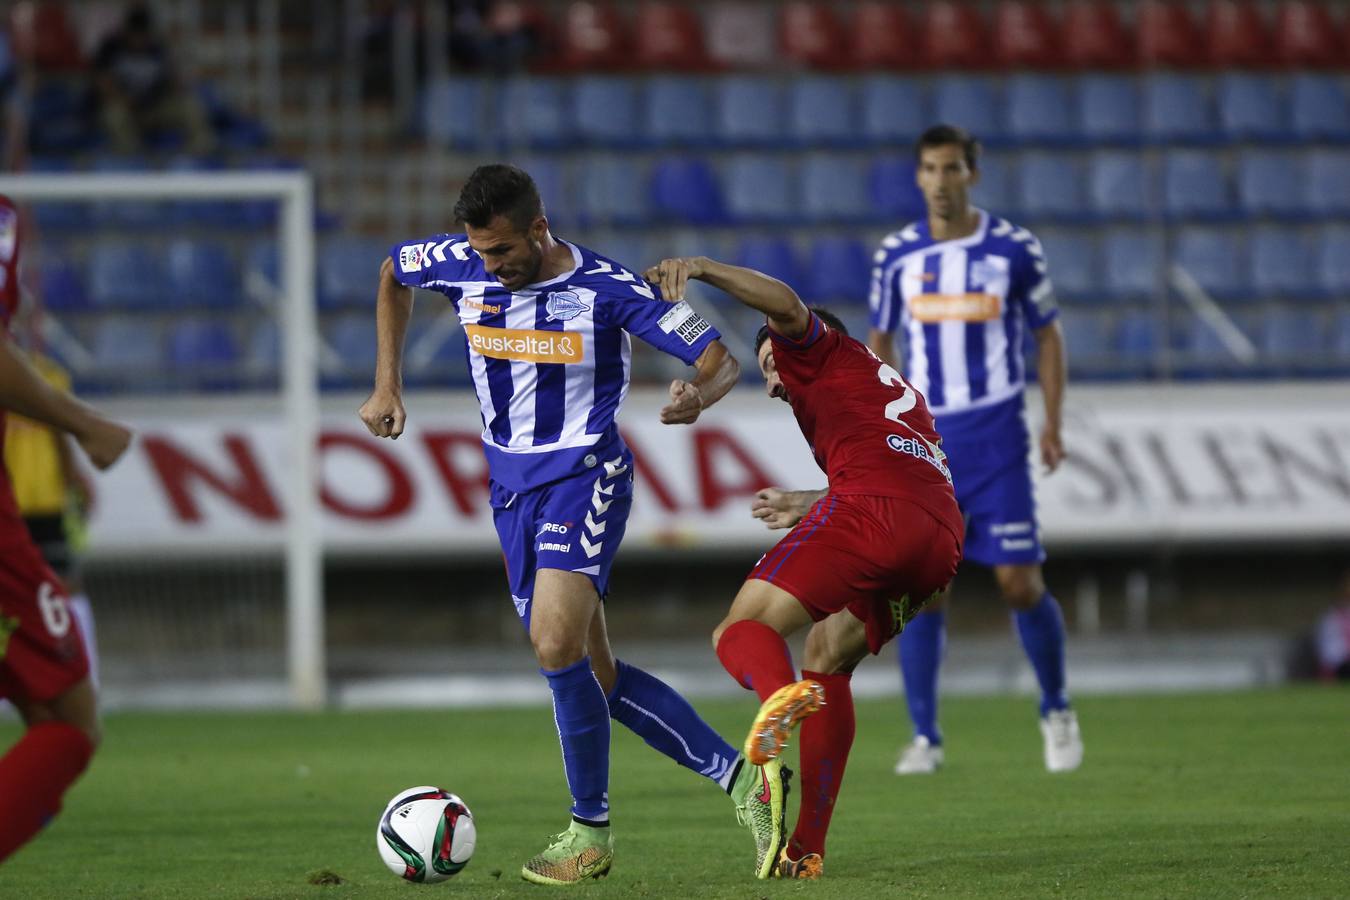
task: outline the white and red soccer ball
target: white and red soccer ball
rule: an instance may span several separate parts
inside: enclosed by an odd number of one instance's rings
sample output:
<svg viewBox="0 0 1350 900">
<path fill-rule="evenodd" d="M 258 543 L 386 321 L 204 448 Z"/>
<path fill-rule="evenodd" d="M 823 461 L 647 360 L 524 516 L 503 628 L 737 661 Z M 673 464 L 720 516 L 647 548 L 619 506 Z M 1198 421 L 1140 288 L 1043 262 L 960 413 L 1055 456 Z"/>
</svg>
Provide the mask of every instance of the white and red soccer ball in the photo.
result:
<svg viewBox="0 0 1350 900">
<path fill-rule="evenodd" d="M 457 795 L 433 786 L 420 786 L 401 791 L 389 803 L 381 816 L 377 831 L 377 846 L 382 859 L 391 871 L 409 881 L 420 883 L 432 883 L 446 880 L 462 870 L 474 853 L 476 839 L 476 828 L 471 812 Z"/>
</svg>

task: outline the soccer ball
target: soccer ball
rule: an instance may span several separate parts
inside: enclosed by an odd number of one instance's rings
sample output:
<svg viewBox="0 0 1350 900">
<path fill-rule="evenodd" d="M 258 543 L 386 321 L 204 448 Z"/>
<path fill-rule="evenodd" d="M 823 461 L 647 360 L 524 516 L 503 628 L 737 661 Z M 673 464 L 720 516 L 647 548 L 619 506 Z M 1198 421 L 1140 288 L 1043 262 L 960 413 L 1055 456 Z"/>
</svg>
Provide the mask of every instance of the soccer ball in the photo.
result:
<svg viewBox="0 0 1350 900">
<path fill-rule="evenodd" d="M 421 883 L 432 883 L 446 880 L 462 870 L 474 853 L 476 839 L 476 828 L 471 812 L 457 795 L 433 786 L 420 786 L 401 791 L 389 803 L 381 816 L 377 830 L 377 845 L 381 858 L 391 871 L 409 881 Z"/>
</svg>

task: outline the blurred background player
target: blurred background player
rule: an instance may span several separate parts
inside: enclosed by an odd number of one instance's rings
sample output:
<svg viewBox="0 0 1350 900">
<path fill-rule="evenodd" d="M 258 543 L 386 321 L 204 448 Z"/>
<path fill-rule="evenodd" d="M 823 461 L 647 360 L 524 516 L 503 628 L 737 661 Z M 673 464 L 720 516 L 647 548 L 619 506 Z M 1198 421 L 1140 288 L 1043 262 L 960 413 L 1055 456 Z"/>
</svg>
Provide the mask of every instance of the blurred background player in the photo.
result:
<svg viewBox="0 0 1350 900">
<path fill-rule="evenodd" d="M 754 566 L 712 638 L 718 657 L 737 683 L 756 692 L 763 702 L 743 749 L 748 761 L 761 764 L 780 756 L 792 728 L 802 721 L 802 800 L 795 832 L 779 852 L 776 867 L 766 866 L 758 877 L 818 878 L 823 872 L 826 834 L 854 736 L 855 722 L 850 681 L 854 668 L 869 653 L 877 653 L 927 601 L 939 595 L 953 577 L 961 557 L 962 521 L 933 422 L 920 395 L 888 364 L 881 363 L 861 343 L 848 337 L 839 320 L 807 309 L 790 286 L 755 271 L 698 257 L 666 260 L 647 273 L 668 297 L 681 298 L 690 277 L 708 282 L 768 317 L 756 340 L 757 357 L 770 396 L 788 402 L 830 485 L 802 521 Z M 785 636 L 810 626 L 801 681 L 796 678 Z"/>
<path fill-rule="evenodd" d="M 927 208 L 927 217 L 885 237 L 875 256 L 870 293 L 870 348 L 885 362 L 896 364 L 895 331 L 904 329 L 907 378 L 927 400 L 937 423 L 966 522 L 965 559 L 991 567 L 1041 689 L 1040 711 L 1046 769 L 1053 772 L 1076 770 L 1083 757 L 1083 743 L 1065 687 L 1065 629 L 1059 604 L 1045 586 L 1041 566 L 1045 558 L 1037 523 L 1029 462 L 1030 438 L 1024 415 L 1025 332 L 1033 334 L 1045 414 L 1038 449 L 1047 472 L 1054 472 L 1066 455 L 1060 434 L 1067 373 L 1065 343 L 1041 245 L 1031 232 L 970 205 L 970 190 L 978 179 L 979 143 L 963 129 L 940 124 L 925 131 L 916 143 L 917 180 Z M 932 773 L 943 763 L 942 735 L 937 720 L 937 683 L 945 642 L 945 610 L 937 603 L 915 619 L 898 642 L 900 663 L 915 739 L 901 751 L 896 774 Z"/>
<path fill-rule="evenodd" d="M 0 862 L 9 857 L 59 811 L 64 792 L 84 770 L 100 738 L 96 696 L 79 630 L 70 612 L 63 585 L 43 559 L 20 516 L 6 475 L 0 468 L 0 697 L 12 702 L 28 726 L 23 736 L 0 759 Z M 52 388 L 30 366 L 8 338 L 8 322 L 17 305 L 19 248 L 18 212 L 8 198 L 0 197 L 0 354 L 0 433 L 6 412 L 13 411 L 72 435 L 97 468 L 108 468 L 124 453 L 131 433 L 66 393 Z"/>
<path fill-rule="evenodd" d="M 403 432 L 402 351 L 412 305 L 412 286 L 443 292 L 455 306 L 467 336 L 467 354 L 485 425 L 482 438 L 491 478 L 491 501 L 512 597 L 550 688 L 572 802 L 570 827 L 522 867 L 522 878 L 543 884 L 568 884 L 606 875 L 612 863 L 608 795 L 610 717 L 616 718 L 675 761 L 715 781 L 735 798 L 739 814 L 757 838 L 757 860 L 770 859 L 781 837 L 786 775 L 776 763 L 763 769 L 741 765 L 736 754 L 669 685 L 611 655 L 602 604 L 631 505 L 634 460 L 614 424 L 629 378 L 630 333 L 698 369 L 692 380 L 675 379 L 660 418 L 666 424 L 691 424 L 734 385 L 740 368 L 718 340 L 720 334 L 686 304 L 667 304 L 622 265 L 552 236 L 537 186 L 527 173 L 513 166 L 487 165 L 474 170 L 454 210 L 467 232 L 396 244 L 381 269 L 377 306 L 378 354 L 375 389 L 359 414 L 374 436 L 396 438 Z"/>
<path fill-rule="evenodd" d="M 3 439 L 3 459 L 20 515 L 47 563 L 67 588 L 70 609 L 79 624 L 89 662 L 91 681 L 98 686 L 98 655 L 93 613 L 82 579 L 80 560 L 86 534 L 86 521 L 91 495 L 90 485 L 75 460 L 68 434 L 23 416 L 10 415 Z M 30 351 L 26 354 L 32 367 L 49 385 L 61 392 L 71 391 L 71 375 L 51 357 Z"/>
</svg>

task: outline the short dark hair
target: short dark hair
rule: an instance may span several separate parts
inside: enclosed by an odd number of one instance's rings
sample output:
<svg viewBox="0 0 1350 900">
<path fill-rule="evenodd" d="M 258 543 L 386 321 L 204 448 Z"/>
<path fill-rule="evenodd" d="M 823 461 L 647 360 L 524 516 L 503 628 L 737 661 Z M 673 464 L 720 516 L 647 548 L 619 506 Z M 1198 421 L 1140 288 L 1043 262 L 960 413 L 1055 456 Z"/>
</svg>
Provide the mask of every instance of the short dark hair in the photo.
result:
<svg viewBox="0 0 1350 900">
<path fill-rule="evenodd" d="M 830 328 L 846 336 L 850 333 L 840 318 L 825 308 L 817 306 L 811 306 L 810 311 L 819 317 Z M 757 333 L 754 345 L 754 349 L 757 356 L 764 342 L 769 339 L 769 328 L 767 324 L 760 328 Z"/>
<path fill-rule="evenodd" d="M 929 148 L 954 145 L 961 147 L 967 165 L 973 172 L 977 169 L 981 146 L 978 140 L 965 130 L 959 127 L 945 124 L 941 124 L 930 127 L 922 133 L 916 142 L 914 150 L 916 162 L 920 161 L 922 152 Z"/>
<path fill-rule="evenodd" d="M 472 173 L 462 189 L 453 211 L 456 221 L 477 228 L 484 228 L 498 215 L 505 216 L 518 231 L 525 232 L 535 220 L 544 214 L 544 206 L 535 183 L 530 174 L 515 166 L 504 164 L 491 164 L 478 167 Z"/>
</svg>

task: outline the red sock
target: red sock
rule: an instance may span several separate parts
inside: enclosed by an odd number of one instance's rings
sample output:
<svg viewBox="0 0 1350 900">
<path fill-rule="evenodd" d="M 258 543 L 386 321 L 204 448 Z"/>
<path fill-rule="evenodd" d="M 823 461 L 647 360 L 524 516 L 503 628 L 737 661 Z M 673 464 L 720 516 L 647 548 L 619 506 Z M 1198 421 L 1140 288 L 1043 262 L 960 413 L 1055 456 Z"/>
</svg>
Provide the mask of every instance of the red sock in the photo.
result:
<svg viewBox="0 0 1350 900">
<path fill-rule="evenodd" d="M 59 811 L 63 794 L 85 769 L 93 752 L 93 745 L 81 730 L 63 722 L 44 722 L 31 726 L 25 734 L 0 760 L 0 861 L 4 860 L 34 835 Z"/>
<path fill-rule="evenodd" d="M 715 650 L 725 669 L 742 686 L 755 690 L 762 700 L 766 700 L 774 691 L 797 680 L 788 646 L 782 636 L 765 624 L 752 620 L 742 620 L 733 624 L 724 631 Z"/>
<path fill-rule="evenodd" d="M 825 689 L 825 706 L 802 722 L 800 735 L 801 799 L 797 823 L 789 845 L 789 854 L 796 860 L 809 853 L 818 853 L 824 856 L 826 835 L 855 734 L 855 715 L 849 674 L 826 675 L 803 670 L 803 678 L 818 681 Z"/>
</svg>

